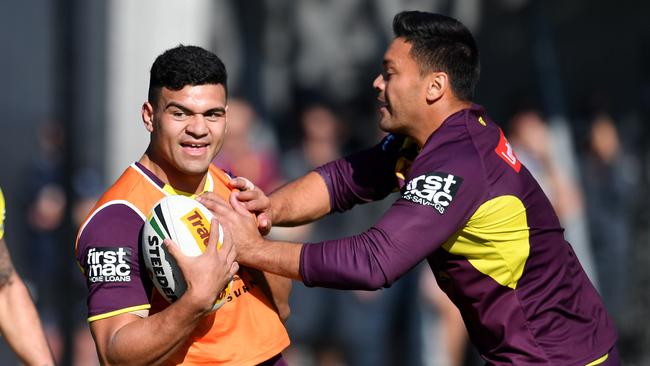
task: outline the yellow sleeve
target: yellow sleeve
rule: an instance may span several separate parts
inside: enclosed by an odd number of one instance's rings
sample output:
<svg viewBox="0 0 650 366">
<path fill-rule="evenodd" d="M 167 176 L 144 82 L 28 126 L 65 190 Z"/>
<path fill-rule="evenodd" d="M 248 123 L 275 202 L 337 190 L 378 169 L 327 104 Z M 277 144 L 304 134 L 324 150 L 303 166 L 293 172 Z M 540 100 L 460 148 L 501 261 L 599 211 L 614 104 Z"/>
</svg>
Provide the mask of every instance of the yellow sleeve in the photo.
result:
<svg viewBox="0 0 650 366">
<path fill-rule="evenodd" d="M 2 190 L 0 187 L 0 239 L 2 239 L 4 235 L 4 229 L 5 209 L 5 203 L 4 196 L 2 192 Z"/>
</svg>

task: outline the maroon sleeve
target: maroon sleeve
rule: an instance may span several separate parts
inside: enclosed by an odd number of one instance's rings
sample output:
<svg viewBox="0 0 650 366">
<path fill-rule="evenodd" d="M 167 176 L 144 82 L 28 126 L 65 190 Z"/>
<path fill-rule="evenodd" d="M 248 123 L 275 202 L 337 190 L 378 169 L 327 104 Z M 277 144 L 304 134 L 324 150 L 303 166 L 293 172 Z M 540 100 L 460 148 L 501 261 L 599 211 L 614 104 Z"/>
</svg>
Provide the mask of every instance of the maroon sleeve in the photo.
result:
<svg viewBox="0 0 650 366">
<path fill-rule="evenodd" d="M 402 189 L 401 196 L 391 207 L 374 227 L 359 235 L 315 244 L 304 245 L 301 254 L 300 272 L 305 285 L 345 289 L 376 289 L 388 286 L 438 248 L 467 222 L 486 193 L 484 187 L 484 178 L 478 160 L 470 156 L 468 160 L 441 153 L 435 155 L 436 162 L 420 161 L 415 164 L 406 186 Z"/>
<path fill-rule="evenodd" d="M 100 317 L 109 313 L 127 309 L 137 306 L 144 306 L 149 304 L 148 295 L 152 289 L 147 277 L 147 284 L 142 280 L 148 275 L 140 272 L 139 248 L 140 234 L 143 224 L 143 219 L 130 207 L 120 203 L 116 203 L 103 208 L 97 212 L 83 229 L 78 242 L 78 262 L 82 268 L 89 289 L 87 301 L 89 318 Z"/>
<path fill-rule="evenodd" d="M 397 188 L 397 181 L 394 170 L 403 138 L 392 135 L 388 135 L 377 145 L 371 148 L 329 163 L 315 169 L 325 180 L 329 193 L 331 211 L 342 212 L 350 209 L 355 205 L 382 199 Z"/>
</svg>

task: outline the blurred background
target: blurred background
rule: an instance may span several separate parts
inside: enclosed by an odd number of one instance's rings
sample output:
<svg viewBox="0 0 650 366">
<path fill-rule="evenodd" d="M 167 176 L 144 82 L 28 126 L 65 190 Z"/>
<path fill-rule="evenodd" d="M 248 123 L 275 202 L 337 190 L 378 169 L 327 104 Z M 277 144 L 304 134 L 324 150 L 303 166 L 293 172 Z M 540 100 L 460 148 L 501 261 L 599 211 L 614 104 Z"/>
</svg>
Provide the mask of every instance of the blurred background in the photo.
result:
<svg viewBox="0 0 650 366">
<path fill-rule="evenodd" d="M 74 239 L 78 225 L 101 192 L 132 162 L 141 157 L 149 138 L 140 121 L 140 108 L 147 95 L 149 67 L 158 54 L 181 43 L 199 45 L 216 52 L 228 67 L 230 98 L 230 135 L 215 164 L 247 177 L 267 191 L 327 161 L 377 142 L 382 137 L 376 123 L 375 94 L 370 84 L 380 70 L 383 52 L 392 38 L 391 19 L 400 10 L 413 9 L 438 12 L 458 18 L 472 30 L 481 51 L 482 72 L 475 99 L 507 133 L 519 157 L 535 175 L 550 198 L 587 273 L 598 288 L 619 328 L 621 354 L 626 365 L 650 365 L 650 214 L 650 143 L 650 22 L 650 1 L 554 0 L 317 0 L 183 1 L 139 0 L 25 0 L 0 3 L 0 62 L 4 83 L 0 91 L 0 184 L 7 200 L 6 238 L 18 272 L 29 285 L 57 358 L 62 365 L 92 365 L 98 363 L 85 320 L 85 285 L 74 259 Z M 457 313 L 437 288 L 429 271 L 413 271 L 388 290 L 373 292 L 339 292 L 306 288 L 295 283 L 291 301 L 293 313 L 287 324 L 294 344 L 286 353 L 292 365 L 481 365 L 479 358 L 467 341 Z M 375 222 L 391 201 L 363 207 L 346 216 L 333 216 L 315 225 L 272 232 L 275 237 L 305 241 L 359 232 Z M 0 365 L 19 363 L 0 340 Z"/>
</svg>

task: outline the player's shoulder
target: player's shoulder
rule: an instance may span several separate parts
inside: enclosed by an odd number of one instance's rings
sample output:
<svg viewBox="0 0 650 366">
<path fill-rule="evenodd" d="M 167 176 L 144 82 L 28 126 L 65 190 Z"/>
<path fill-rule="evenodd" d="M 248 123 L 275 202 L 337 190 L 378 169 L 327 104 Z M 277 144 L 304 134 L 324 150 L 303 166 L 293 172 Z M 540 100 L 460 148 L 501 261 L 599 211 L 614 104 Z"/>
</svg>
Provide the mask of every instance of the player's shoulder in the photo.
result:
<svg viewBox="0 0 650 366">
<path fill-rule="evenodd" d="M 144 214 L 134 206 L 127 201 L 118 200 L 108 202 L 94 210 L 92 213 L 79 229 L 78 238 L 78 242 L 81 243 L 91 240 L 103 240 L 103 236 L 113 238 L 133 229 L 139 230 L 146 218 Z"/>
<path fill-rule="evenodd" d="M 166 194 L 163 188 L 164 184 L 152 173 L 137 164 L 131 164 L 123 173 L 106 191 L 99 199 L 96 205 L 88 217 L 101 208 L 116 204 L 122 204 L 130 207 L 135 211 L 145 215 L 153 204 Z"/>
<path fill-rule="evenodd" d="M 78 240 L 88 232 L 99 232 L 115 230 L 121 227 L 128 226 L 143 222 L 150 207 L 165 194 L 159 183 L 153 177 L 149 177 L 147 173 L 134 164 L 127 168 L 124 172 L 116 181 L 99 199 L 80 227 L 78 235 Z"/>
<path fill-rule="evenodd" d="M 489 188 L 486 177 L 485 170 L 483 146 L 478 145 L 471 127 L 467 125 L 473 122 L 479 125 L 477 109 L 463 110 L 446 120 L 440 128 L 431 135 L 414 161 L 407 181 L 406 192 L 417 191 L 421 193 L 425 191 L 447 196 L 449 201 L 459 192 L 465 196 L 469 195 L 475 199 L 482 197 Z M 486 123 L 485 127 L 491 129 L 490 124 Z"/>
<path fill-rule="evenodd" d="M 432 137 L 424 146 L 413 163 L 413 173 L 420 173 L 436 171 L 442 171 L 454 174 L 460 174 L 477 179 L 482 174 L 482 153 L 470 134 L 465 131 L 461 126 L 445 126 L 438 135 Z"/>
</svg>

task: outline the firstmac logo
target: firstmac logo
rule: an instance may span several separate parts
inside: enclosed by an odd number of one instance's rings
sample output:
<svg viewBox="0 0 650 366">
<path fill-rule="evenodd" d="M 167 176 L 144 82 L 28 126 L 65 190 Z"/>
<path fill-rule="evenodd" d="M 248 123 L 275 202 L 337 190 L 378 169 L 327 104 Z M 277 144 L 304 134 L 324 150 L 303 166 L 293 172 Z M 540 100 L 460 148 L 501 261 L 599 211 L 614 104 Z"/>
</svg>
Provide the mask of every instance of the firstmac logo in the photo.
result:
<svg viewBox="0 0 650 366">
<path fill-rule="evenodd" d="M 463 180 L 462 178 L 445 172 L 431 172 L 416 177 L 409 181 L 402 194 L 403 199 L 419 204 L 432 207 L 442 215 L 451 203 Z"/>
<path fill-rule="evenodd" d="M 127 247 L 98 247 L 89 249 L 86 258 L 87 279 L 91 283 L 95 283 L 102 282 L 106 283 L 111 282 L 129 282 L 131 279 L 131 249 Z"/>
</svg>

